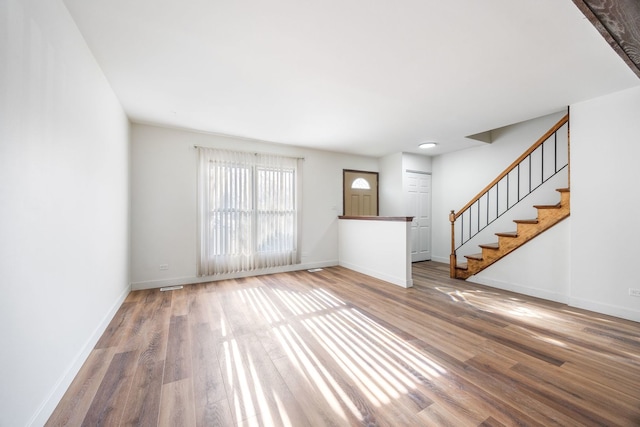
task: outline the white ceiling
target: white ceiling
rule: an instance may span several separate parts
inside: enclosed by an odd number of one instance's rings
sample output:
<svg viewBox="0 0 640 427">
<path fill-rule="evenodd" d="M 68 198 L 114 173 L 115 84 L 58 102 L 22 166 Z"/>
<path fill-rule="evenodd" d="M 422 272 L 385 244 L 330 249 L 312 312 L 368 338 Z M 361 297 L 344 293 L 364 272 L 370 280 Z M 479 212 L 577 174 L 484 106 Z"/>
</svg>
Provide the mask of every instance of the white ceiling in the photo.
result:
<svg viewBox="0 0 640 427">
<path fill-rule="evenodd" d="M 570 0 L 315 0 L 64 0 L 131 121 L 162 125 L 378 157 L 397 152 L 419 152 L 417 144 L 432 139 L 440 143 L 431 155 L 483 144 L 464 137 L 565 109 L 567 105 L 640 84 L 635 76 Z"/>
</svg>

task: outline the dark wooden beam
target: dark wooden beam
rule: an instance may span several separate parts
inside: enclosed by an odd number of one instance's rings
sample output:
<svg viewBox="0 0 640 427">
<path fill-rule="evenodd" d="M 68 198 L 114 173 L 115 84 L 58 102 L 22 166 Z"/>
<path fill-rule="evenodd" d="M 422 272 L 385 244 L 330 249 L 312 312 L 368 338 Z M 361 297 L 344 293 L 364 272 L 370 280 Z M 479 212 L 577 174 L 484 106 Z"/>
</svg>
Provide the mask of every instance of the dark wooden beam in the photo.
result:
<svg viewBox="0 0 640 427">
<path fill-rule="evenodd" d="M 572 0 L 576 5 L 589 20 L 598 30 L 608 43 L 619 55 L 638 77 L 640 77 L 640 1 L 636 0 Z"/>
</svg>

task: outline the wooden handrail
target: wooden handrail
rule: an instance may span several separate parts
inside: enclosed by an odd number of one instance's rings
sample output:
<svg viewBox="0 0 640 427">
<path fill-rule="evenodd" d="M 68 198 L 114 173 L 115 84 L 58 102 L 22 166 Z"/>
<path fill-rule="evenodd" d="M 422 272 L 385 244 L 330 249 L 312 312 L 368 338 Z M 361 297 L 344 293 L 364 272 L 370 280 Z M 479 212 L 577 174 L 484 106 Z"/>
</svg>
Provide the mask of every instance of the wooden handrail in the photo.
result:
<svg viewBox="0 0 640 427">
<path fill-rule="evenodd" d="M 479 202 L 490 190 L 496 186 L 527 158 L 531 155 L 562 127 L 567 123 L 567 155 L 569 155 L 569 115 L 568 113 L 562 118 L 519 157 L 513 162 L 500 174 L 463 207 L 457 213 L 452 210 L 449 215 L 449 219 L 451 224 L 451 244 L 450 267 L 450 278 L 456 278 L 456 269 L 457 257 L 455 243 L 455 221 L 475 204 Z M 569 159 L 565 166 L 570 167 Z M 518 191 L 518 201 L 520 201 L 520 194 Z M 463 238 L 460 245 L 465 243 Z M 558 172 L 557 167 L 554 174 Z M 487 209 L 487 218 L 489 213 Z M 473 237 L 470 232 L 470 238 Z"/>
<path fill-rule="evenodd" d="M 552 135 L 560 129 L 563 125 L 567 123 L 569 119 L 569 115 L 567 114 L 562 118 L 527 150 L 502 172 L 502 173 L 483 189 L 469 202 L 462 208 L 453 215 L 453 222 L 471 206 L 475 203 L 488 191 L 508 174 L 521 162 L 543 143 Z"/>
</svg>

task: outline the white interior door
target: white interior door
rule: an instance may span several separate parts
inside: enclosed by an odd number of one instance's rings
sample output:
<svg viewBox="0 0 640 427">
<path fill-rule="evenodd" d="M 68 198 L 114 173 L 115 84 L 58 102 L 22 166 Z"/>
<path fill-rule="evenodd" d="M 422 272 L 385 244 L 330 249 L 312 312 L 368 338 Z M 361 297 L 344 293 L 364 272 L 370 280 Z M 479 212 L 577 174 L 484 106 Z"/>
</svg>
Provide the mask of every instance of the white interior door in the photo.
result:
<svg viewBox="0 0 640 427">
<path fill-rule="evenodd" d="M 407 184 L 406 197 L 406 201 L 409 215 L 414 217 L 411 227 L 411 254 L 412 262 L 431 260 L 431 174 L 408 171 L 405 171 L 405 179 Z"/>
</svg>

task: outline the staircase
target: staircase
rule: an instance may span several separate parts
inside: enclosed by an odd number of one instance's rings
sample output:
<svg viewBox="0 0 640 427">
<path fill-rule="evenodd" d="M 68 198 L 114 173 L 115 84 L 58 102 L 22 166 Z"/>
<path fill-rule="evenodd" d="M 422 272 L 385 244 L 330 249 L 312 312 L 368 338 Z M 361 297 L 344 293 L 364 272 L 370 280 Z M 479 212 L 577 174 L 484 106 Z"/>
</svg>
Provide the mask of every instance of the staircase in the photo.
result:
<svg viewBox="0 0 640 427">
<path fill-rule="evenodd" d="M 451 240 L 450 273 L 451 278 L 465 279 L 483 270 L 558 223 L 570 215 L 569 164 L 569 114 L 561 119 L 476 196 L 457 212 L 451 211 L 449 218 L 451 223 Z M 515 219 L 516 231 L 496 232 L 497 242 L 480 244 L 481 252 L 473 255 L 465 255 L 466 262 L 459 263 L 456 252 L 467 245 L 475 244 L 470 239 L 483 239 L 484 234 L 492 230 L 488 226 L 503 216 L 507 219 L 514 216 L 512 208 L 540 188 L 540 196 L 544 196 L 544 191 L 549 191 L 554 187 L 548 188 L 551 182 L 541 188 L 548 180 L 562 172 L 566 173 L 567 187 L 555 190 L 560 193 L 560 202 L 552 205 L 535 205 L 537 212 L 537 219 Z M 464 248 L 465 253 L 470 252 Z"/>
<path fill-rule="evenodd" d="M 569 188 L 556 189 L 560 194 L 560 203 L 553 205 L 535 205 L 538 214 L 536 219 L 518 219 L 513 221 L 517 226 L 516 231 L 500 232 L 496 234 L 498 241 L 493 243 L 480 244 L 481 253 L 470 255 L 464 255 L 468 262 L 458 263 L 455 267 L 455 278 L 465 279 L 481 271 L 558 223 L 570 215 L 570 192 Z"/>
</svg>

